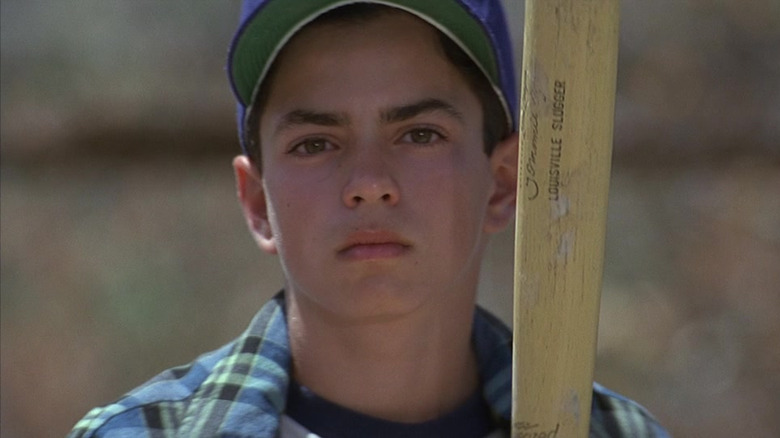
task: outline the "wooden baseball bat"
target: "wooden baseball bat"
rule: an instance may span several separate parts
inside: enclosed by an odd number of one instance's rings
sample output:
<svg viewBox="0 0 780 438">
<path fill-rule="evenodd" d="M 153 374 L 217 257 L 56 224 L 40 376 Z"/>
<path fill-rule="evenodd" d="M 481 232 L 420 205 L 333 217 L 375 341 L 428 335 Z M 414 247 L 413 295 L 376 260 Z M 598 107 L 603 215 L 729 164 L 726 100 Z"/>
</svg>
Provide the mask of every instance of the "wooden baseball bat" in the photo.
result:
<svg viewBox="0 0 780 438">
<path fill-rule="evenodd" d="M 619 0 L 526 0 L 520 119 L 521 147 L 520 151 L 515 256 L 512 438 L 546 437 L 546 438 L 588 437 L 603 264 L 609 179 L 610 175 L 616 80 L 619 16 Z"/>
</svg>

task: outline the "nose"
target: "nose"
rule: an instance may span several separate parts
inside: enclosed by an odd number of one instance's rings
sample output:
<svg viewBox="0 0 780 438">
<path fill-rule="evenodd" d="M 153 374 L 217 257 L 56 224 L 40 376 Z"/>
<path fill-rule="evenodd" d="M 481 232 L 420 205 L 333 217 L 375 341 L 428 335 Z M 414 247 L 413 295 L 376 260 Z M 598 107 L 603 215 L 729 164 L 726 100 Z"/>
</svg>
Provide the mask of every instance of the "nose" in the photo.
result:
<svg viewBox="0 0 780 438">
<path fill-rule="evenodd" d="M 397 204 L 400 198 L 400 190 L 390 166 L 380 152 L 374 151 L 366 151 L 353 161 L 349 178 L 343 192 L 343 201 L 347 207 L 354 208 L 362 205 L 375 204 L 391 206 Z"/>
</svg>

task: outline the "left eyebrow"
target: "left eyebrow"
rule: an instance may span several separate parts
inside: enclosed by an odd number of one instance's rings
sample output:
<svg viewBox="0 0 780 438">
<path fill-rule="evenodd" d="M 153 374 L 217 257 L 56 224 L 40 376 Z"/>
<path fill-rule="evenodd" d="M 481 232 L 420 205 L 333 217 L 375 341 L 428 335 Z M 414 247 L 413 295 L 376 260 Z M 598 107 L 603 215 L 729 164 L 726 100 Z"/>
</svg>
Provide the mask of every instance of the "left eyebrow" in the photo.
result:
<svg viewBox="0 0 780 438">
<path fill-rule="evenodd" d="M 443 112 L 461 121 L 465 120 L 463 115 L 452 105 L 442 100 L 434 98 L 429 98 L 411 104 L 390 108 L 382 112 L 381 116 L 381 120 L 386 123 L 395 123 L 408 120 L 422 114 L 436 112 Z"/>
</svg>

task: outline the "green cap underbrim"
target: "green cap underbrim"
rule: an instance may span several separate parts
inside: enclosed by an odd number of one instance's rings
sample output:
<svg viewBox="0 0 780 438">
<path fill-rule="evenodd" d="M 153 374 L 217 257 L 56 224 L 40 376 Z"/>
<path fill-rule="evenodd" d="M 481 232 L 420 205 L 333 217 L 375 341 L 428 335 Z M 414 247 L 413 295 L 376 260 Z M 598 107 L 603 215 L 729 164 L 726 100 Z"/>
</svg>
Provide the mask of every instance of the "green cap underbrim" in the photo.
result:
<svg viewBox="0 0 780 438">
<path fill-rule="evenodd" d="M 246 107 L 253 103 L 259 86 L 282 48 L 299 30 L 325 12 L 345 5 L 357 3 L 366 3 L 365 1 L 325 0 L 301 0 L 297 1 L 270 1 L 245 23 L 240 35 L 234 43 L 230 68 L 231 77 L 234 88 L 242 104 Z M 499 89 L 498 69 L 490 41 L 486 35 L 486 30 L 455 1 L 449 0 L 422 1 L 418 0 L 394 0 L 392 1 L 373 1 L 369 2 L 397 8 L 411 13 L 429 23 L 449 37 L 465 51 L 483 71 L 495 89 Z M 504 100 L 499 91 L 499 99 Z"/>
</svg>

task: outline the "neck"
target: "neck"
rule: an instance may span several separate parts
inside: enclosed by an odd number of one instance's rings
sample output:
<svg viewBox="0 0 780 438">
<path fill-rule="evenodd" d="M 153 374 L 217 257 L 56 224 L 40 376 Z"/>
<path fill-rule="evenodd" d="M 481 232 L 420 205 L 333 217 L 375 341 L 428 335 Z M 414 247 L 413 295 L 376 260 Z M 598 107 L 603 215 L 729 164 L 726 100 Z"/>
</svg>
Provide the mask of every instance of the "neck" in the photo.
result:
<svg viewBox="0 0 780 438">
<path fill-rule="evenodd" d="M 293 373 L 297 381 L 322 397 L 350 409 L 382 419 L 410 423 L 426 421 L 450 412 L 467 399 L 479 385 L 476 360 L 471 341 L 471 333 L 474 303 L 473 295 L 459 302 L 452 300 L 429 309 L 424 307 L 410 314 L 378 321 L 358 322 L 346 322 L 324 313 L 313 304 L 292 291 L 287 295 L 290 336 L 294 367 Z"/>
</svg>

